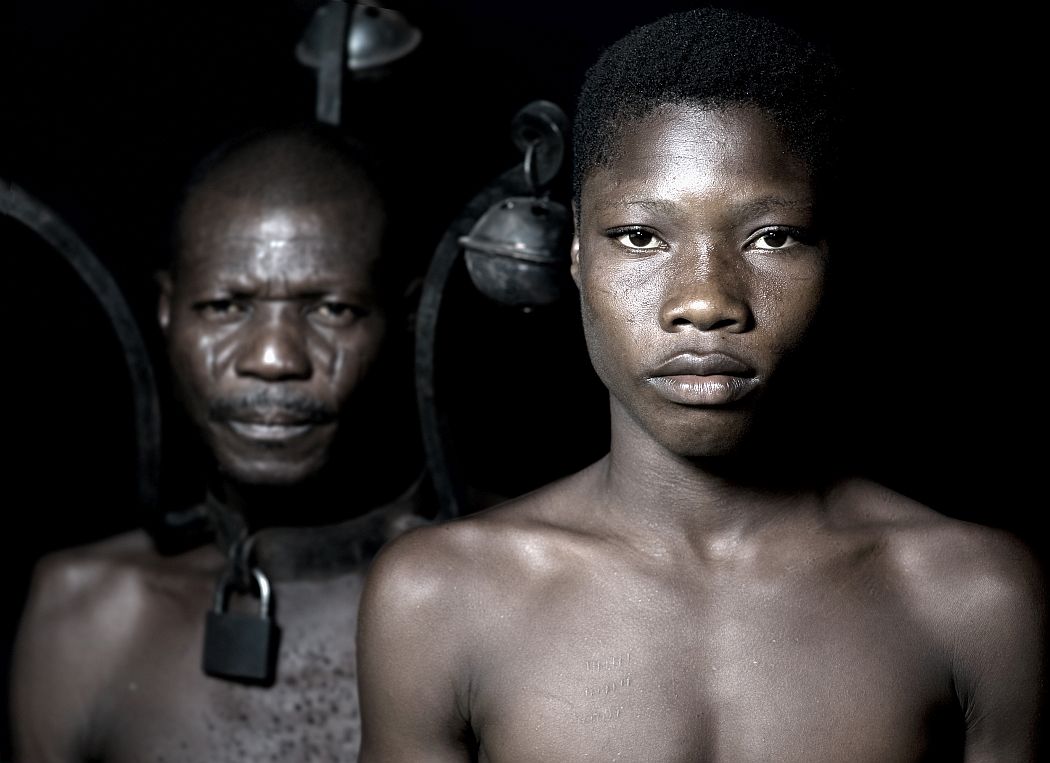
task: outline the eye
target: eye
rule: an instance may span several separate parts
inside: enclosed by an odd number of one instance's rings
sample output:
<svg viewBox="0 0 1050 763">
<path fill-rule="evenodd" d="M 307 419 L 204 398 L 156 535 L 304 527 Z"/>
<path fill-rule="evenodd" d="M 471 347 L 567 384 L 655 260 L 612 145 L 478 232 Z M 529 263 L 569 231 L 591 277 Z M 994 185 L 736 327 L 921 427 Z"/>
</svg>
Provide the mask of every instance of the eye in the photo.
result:
<svg viewBox="0 0 1050 763">
<path fill-rule="evenodd" d="M 796 245 L 808 243 L 807 238 L 803 232 L 793 228 L 775 228 L 762 231 L 750 241 L 748 245 L 754 248 L 764 250 L 776 250 L 789 248 Z"/>
<path fill-rule="evenodd" d="M 638 228 L 611 231 L 609 235 L 619 243 L 628 248 L 638 250 L 654 250 L 663 248 L 665 245 L 663 241 L 653 233 L 644 229 Z"/>
<path fill-rule="evenodd" d="M 247 307 L 242 303 L 233 299 L 225 298 L 204 300 L 194 304 L 194 309 L 203 316 L 208 319 L 217 320 L 229 319 L 237 317 L 243 314 L 247 311 Z"/>
<path fill-rule="evenodd" d="M 327 302 L 318 307 L 318 312 L 327 317 L 341 317 L 351 312 L 351 306 L 345 303 Z"/>
<path fill-rule="evenodd" d="M 328 301 L 317 304 L 313 311 L 316 316 L 326 323 L 332 325 L 347 325 L 368 312 L 364 309 L 350 303 L 337 301 Z"/>
</svg>

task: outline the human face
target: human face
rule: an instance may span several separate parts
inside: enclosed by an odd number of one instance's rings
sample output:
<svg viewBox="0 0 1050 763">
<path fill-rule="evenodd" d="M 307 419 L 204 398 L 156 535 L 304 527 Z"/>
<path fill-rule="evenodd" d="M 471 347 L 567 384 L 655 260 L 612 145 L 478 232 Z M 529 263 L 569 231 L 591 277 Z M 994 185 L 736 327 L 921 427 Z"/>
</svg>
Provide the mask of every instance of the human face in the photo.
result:
<svg viewBox="0 0 1050 763">
<path fill-rule="evenodd" d="M 349 399 L 376 359 L 386 328 L 386 317 L 374 277 L 384 224 L 383 212 L 371 194 L 361 193 L 361 199 L 300 206 L 269 204 L 203 190 L 191 201 L 182 220 L 182 241 L 176 271 L 162 282 L 159 318 L 168 340 L 169 355 L 183 401 L 224 474 L 243 485 L 293 485 L 319 471 L 327 462 Z"/>
<path fill-rule="evenodd" d="M 588 347 L 595 369 L 611 392 L 614 417 L 628 415 L 650 437 L 677 455 L 688 457 L 720 456 L 735 451 L 751 429 L 756 408 L 773 382 L 784 358 L 800 345 L 818 309 L 825 278 L 827 247 L 817 227 L 812 179 L 806 166 L 790 151 L 767 116 L 750 108 L 714 109 L 688 105 L 664 105 L 625 131 L 608 165 L 596 169 L 586 178 L 581 195 L 580 223 L 573 247 L 572 274 L 581 290 L 582 314 Z"/>
</svg>

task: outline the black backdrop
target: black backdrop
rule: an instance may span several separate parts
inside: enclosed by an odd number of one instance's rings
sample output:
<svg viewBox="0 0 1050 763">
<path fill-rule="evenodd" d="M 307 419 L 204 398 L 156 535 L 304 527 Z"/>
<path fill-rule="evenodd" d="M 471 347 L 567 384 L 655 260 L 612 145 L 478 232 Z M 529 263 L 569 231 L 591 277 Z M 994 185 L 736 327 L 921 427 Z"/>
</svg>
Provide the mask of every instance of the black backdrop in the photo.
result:
<svg viewBox="0 0 1050 763">
<path fill-rule="evenodd" d="M 861 176 L 838 255 L 853 261 L 854 312 L 859 321 L 841 343 L 844 374 L 852 389 L 854 431 L 874 475 L 946 513 L 1012 529 L 1046 555 L 1037 528 L 1040 479 L 1034 435 L 1041 283 L 1035 273 L 1041 230 L 1016 202 L 1028 157 L 1023 131 L 1032 84 L 1015 52 L 1029 20 L 999 6 L 994 15 L 918 13 L 918 4 L 861 3 L 836 5 L 735 3 L 735 7 L 772 14 L 829 44 L 862 91 Z M 314 77 L 294 60 L 293 47 L 317 0 L 144 3 L 121 0 L 16 0 L 14 29 L 3 78 L 0 177 L 13 180 L 50 204 L 85 237 L 122 285 L 164 372 L 153 316 L 152 278 L 174 189 L 191 162 L 218 141 L 255 124 L 312 116 Z M 388 0 L 424 31 L 424 45 L 383 80 L 354 83 L 348 120 L 357 132 L 380 141 L 393 157 L 412 211 L 410 263 L 422 268 L 444 230 L 470 196 L 519 159 L 507 132 L 512 114 L 533 98 L 551 99 L 570 113 L 583 72 L 603 47 L 633 26 L 690 4 L 663 0 L 634 4 L 542 0 L 530 3 L 477 0 Z M 0 643 L 6 655 L 31 563 L 45 551 L 102 537 L 136 524 L 129 389 L 119 350 L 100 312 L 53 252 L 15 225 L 3 220 L 0 236 L 7 254 L 3 334 L 10 432 L 4 458 L 8 496 L 3 550 L 5 587 Z M 513 494 L 588 462 L 603 451 L 606 436 L 602 390 L 588 367 L 571 305 L 549 315 L 520 316 L 489 304 L 466 287 L 461 271 L 450 289 L 439 362 L 458 435 L 475 483 L 500 493 Z"/>
</svg>

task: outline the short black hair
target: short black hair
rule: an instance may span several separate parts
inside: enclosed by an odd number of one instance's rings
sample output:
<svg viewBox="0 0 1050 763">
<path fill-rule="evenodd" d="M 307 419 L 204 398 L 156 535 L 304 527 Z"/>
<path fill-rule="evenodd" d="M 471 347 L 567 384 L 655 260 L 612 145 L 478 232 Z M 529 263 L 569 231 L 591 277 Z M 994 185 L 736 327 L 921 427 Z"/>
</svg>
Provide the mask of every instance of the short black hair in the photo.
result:
<svg viewBox="0 0 1050 763">
<path fill-rule="evenodd" d="M 660 105 L 686 103 L 712 107 L 752 106 L 770 115 L 789 145 L 808 166 L 815 179 L 825 180 L 836 175 L 838 134 L 844 120 L 844 78 L 831 56 L 792 30 L 767 19 L 718 8 L 700 8 L 666 16 L 634 30 L 608 48 L 587 73 L 578 101 L 574 124 L 573 198 L 579 215 L 581 191 L 588 173 L 610 160 L 617 141 L 627 124 L 644 118 Z"/>
</svg>

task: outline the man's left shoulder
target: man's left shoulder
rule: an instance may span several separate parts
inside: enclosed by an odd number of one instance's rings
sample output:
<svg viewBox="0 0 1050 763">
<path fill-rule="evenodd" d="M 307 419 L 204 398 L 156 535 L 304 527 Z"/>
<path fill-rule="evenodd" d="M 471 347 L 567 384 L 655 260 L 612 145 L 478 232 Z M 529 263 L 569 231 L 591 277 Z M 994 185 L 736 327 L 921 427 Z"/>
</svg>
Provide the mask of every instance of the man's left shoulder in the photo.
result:
<svg viewBox="0 0 1050 763">
<path fill-rule="evenodd" d="M 958 618 L 1007 617 L 1013 612 L 1040 613 L 1045 610 L 1045 591 L 1043 571 L 1032 550 L 1017 537 L 1007 531 L 947 516 L 878 484 L 856 480 L 843 490 L 858 516 L 862 516 L 875 528 L 885 556 L 891 563 L 894 576 L 908 594 L 923 610 L 948 624 L 957 624 Z"/>
</svg>

